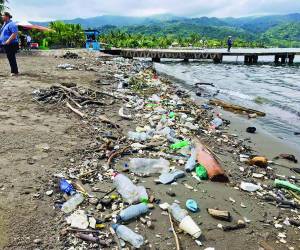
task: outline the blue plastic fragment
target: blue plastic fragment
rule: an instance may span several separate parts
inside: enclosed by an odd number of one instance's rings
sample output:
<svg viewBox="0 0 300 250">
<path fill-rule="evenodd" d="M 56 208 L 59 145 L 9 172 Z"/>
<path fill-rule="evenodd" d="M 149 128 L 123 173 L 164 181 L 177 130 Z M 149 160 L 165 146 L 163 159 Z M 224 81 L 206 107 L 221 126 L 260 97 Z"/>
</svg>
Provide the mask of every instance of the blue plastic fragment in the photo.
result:
<svg viewBox="0 0 300 250">
<path fill-rule="evenodd" d="M 199 208 L 196 201 L 191 199 L 188 199 L 186 202 L 186 206 L 190 211 L 195 213 L 196 212 L 200 209 Z"/>
</svg>

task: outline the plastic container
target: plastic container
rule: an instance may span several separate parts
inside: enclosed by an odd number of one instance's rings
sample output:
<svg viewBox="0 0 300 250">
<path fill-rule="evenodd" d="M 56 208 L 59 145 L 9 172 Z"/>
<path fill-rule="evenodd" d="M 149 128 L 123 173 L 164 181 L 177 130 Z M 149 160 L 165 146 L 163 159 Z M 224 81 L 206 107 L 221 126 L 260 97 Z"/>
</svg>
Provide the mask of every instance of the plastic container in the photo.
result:
<svg viewBox="0 0 300 250">
<path fill-rule="evenodd" d="M 113 182 L 118 192 L 122 197 L 125 201 L 131 204 L 135 202 L 148 200 L 148 196 L 145 188 L 141 186 L 137 186 L 133 184 L 131 180 L 129 178 L 122 174 L 116 174 L 114 178 Z"/>
<path fill-rule="evenodd" d="M 149 209 L 147 204 L 140 203 L 142 204 L 134 205 L 133 205 L 121 211 L 119 215 L 117 217 L 117 221 L 125 222 L 138 217 L 149 212 Z"/>
<path fill-rule="evenodd" d="M 169 210 L 172 215 L 176 221 L 180 223 L 183 219 L 184 217 L 188 216 L 188 211 L 184 209 L 181 208 L 177 203 L 173 203 L 169 208 Z"/>
<path fill-rule="evenodd" d="M 125 241 L 130 243 L 133 247 L 138 248 L 140 248 L 144 243 L 144 239 L 141 235 L 137 234 L 134 232 L 129 228 L 123 225 L 115 224 L 113 224 L 112 227 L 115 231 L 118 237 Z"/>
<path fill-rule="evenodd" d="M 189 234 L 196 239 L 200 237 L 202 232 L 201 233 L 201 229 L 199 227 L 195 222 L 190 216 L 186 216 L 181 222 L 179 225 L 179 228 Z"/>
<path fill-rule="evenodd" d="M 128 131 L 128 139 L 132 140 L 133 141 L 139 141 L 137 142 L 145 141 L 149 140 L 151 137 L 148 133 L 142 132 L 134 132 L 130 131 L 129 133 Z"/>
<path fill-rule="evenodd" d="M 197 162 L 196 161 L 196 150 L 197 149 L 193 148 L 191 150 L 191 155 L 187 162 L 185 166 L 185 171 L 188 172 L 192 172 L 195 168 Z"/>
<path fill-rule="evenodd" d="M 223 125 L 223 120 L 221 118 L 217 117 L 215 118 L 211 121 L 211 125 L 212 127 L 217 128 Z"/>
<path fill-rule="evenodd" d="M 195 238 L 199 238 L 201 234 L 201 230 L 199 227 L 190 216 L 189 216 L 187 211 L 181 208 L 178 204 L 174 203 L 169 207 L 169 210 L 176 221 L 180 223 L 179 226 L 180 230 L 181 229 Z"/>
<path fill-rule="evenodd" d="M 129 167 L 130 171 L 136 174 L 144 175 L 157 174 L 165 173 L 169 172 L 170 162 L 162 158 L 158 159 L 134 158 L 136 159 L 131 159 L 129 163 Z"/>
<path fill-rule="evenodd" d="M 76 193 L 78 194 L 73 195 L 70 199 L 63 204 L 61 210 L 65 213 L 70 213 L 74 211 L 77 207 L 78 206 L 83 202 L 85 198 L 84 197 L 81 193 Z"/>
<path fill-rule="evenodd" d="M 74 195 L 76 192 L 75 188 L 73 186 L 70 182 L 65 179 L 61 179 L 59 184 L 60 188 L 60 189 L 62 192 L 67 194 L 68 195 Z"/>
<path fill-rule="evenodd" d="M 184 177 L 185 176 L 185 172 L 181 170 L 174 169 L 173 171 L 172 169 L 172 171 L 168 173 L 164 173 L 160 175 L 159 179 L 160 183 L 165 184 L 169 184 L 175 181 L 180 178 Z"/>
</svg>

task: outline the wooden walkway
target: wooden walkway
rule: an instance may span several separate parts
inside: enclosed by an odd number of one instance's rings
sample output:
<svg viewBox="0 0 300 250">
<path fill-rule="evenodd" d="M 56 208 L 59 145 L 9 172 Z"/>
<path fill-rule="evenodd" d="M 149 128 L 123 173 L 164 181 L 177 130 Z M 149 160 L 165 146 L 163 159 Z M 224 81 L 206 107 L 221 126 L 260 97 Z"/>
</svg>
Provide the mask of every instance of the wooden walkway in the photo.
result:
<svg viewBox="0 0 300 250">
<path fill-rule="evenodd" d="M 108 54 L 117 55 L 127 58 L 151 58 L 155 62 L 160 62 L 161 59 L 181 59 L 186 61 L 191 60 L 211 60 L 215 63 L 222 63 L 224 57 L 229 56 L 238 56 L 244 57 L 244 62 L 247 64 L 254 64 L 258 62 L 260 56 L 274 56 L 274 62 L 278 64 L 282 64 L 286 63 L 293 64 L 295 56 L 300 54 L 300 49 L 296 48 L 284 49 L 271 48 L 267 49 L 232 49 L 230 53 L 225 49 L 202 49 L 197 50 L 193 49 L 173 49 L 118 49 L 104 50 L 103 52 Z"/>
</svg>

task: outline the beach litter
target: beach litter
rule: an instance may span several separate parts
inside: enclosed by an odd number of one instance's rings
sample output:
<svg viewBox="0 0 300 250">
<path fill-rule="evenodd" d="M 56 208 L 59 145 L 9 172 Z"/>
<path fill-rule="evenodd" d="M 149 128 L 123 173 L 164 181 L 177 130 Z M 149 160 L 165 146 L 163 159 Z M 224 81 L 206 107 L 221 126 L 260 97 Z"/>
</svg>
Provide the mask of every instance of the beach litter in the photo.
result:
<svg viewBox="0 0 300 250">
<path fill-rule="evenodd" d="M 35 102 L 74 116 L 80 123 L 80 129 L 87 130 L 93 141 L 80 145 L 80 149 L 70 156 L 69 162 L 63 165 L 62 172 L 53 177 L 52 185 L 48 186 L 46 190 L 54 190 L 47 198 L 55 200 L 55 207 L 63 211 L 63 215 L 68 223 L 67 233 L 62 237 L 68 246 L 76 249 L 98 247 L 136 247 L 165 246 L 173 232 L 174 240 L 170 245 L 186 244 L 181 238 L 188 239 L 190 246 L 206 245 L 206 239 L 198 238 L 210 231 L 207 219 L 202 219 L 206 198 L 213 207 L 206 210 L 212 218 L 225 221 L 226 225 L 221 225 L 222 230 L 228 233 L 251 226 L 250 220 L 242 219 L 232 222 L 234 217 L 245 218 L 252 215 L 247 211 L 251 207 L 248 201 L 243 202 L 227 190 L 234 192 L 247 191 L 240 195 L 258 199 L 254 203 L 269 204 L 281 208 L 297 209 L 299 192 L 296 180 L 286 176 L 284 181 L 276 179 L 276 171 L 270 168 L 268 158 L 261 156 L 254 156 L 250 148 L 241 139 L 227 131 L 229 124 L 220 114 L 216 116 L 209 105 L 198 105 L 191 101 L 186 92 L 175 87 L 168 81 L 158 76 L 150 63 L 119 58 L 97 61 L 102 67 L 108 67 L 111 71 L 105 79 L 111 79 L 111 84 L 96 85 L 101 89 L 86 86 L 57 84 L 45 89 L 34 90 L 32 95 Z M 238 112 L 263 116 L 261 112 L 227 104 L 214 100 L 209 104 L 216 105 Z M 299 225 L 299 217 L 294 213 L 289 220 L 291 227 Z M 225 204 L 221 203 L 219 193 L 233 196 Z M 97 66 L 91 65 L 74 65 L 74 68 L 89 69 Z M 204 185 L 208 181 L 222 183 L 208 183 L 216 186 L 218 191 Z M 166 234 L 156 233 L 152 229 L 162 227 Z M 282 155 L 278 158 L 293 161 L 291 156 L 286 157 Z M 67 69 L 71 65 L 64 65 L 61 67 Z M 182 231 L 187 235 L 177 236 Z M 200 211 L 197 201 L 202 206 Z M 187 210 L 180 208 L 185 205 Z M 229 204 L 232 209 L 225 207 Z M 256 181 L 263 182 L 256 185 Z"/>
</svg>

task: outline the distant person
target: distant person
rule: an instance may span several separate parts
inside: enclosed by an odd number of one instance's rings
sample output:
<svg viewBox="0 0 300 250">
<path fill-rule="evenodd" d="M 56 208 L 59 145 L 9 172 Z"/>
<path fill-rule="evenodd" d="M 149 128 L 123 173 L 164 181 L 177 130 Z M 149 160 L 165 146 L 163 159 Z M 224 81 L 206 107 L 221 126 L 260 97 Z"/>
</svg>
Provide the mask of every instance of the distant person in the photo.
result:
<svg viewBox="0 0 300 250">
<path fill-rule="evenodd" d="M 20 46 L 22 50 L 25 50 L 26 46 L 27 42 L 26 44 L 26 36 L 23 34 L 19 34 Z"/>
<path fill-rule="evenodd" d="M 233 41 L 231 36 L 229 36 L 227 41 L 228 51 L 229 52 L 230 52 L 233 45 Z"/>
<path fill-rule="evenodd" d="M 18 68 L 16 58 L 16 54 L 19 48 L 18 33 L 18 29 L 15 23 L 11 21 L 12 17 L 9 12 L 4 12 L 2 19 L 4 23 L 0 30 L 0 44 L 3 46 L 7 56 L 11 69 L 11 76 L 17 76 L 19 72 L 18 73 Z"/>
<path fill-rule="evenodd" d="M 32 39 L 30 35 L 26 35 L 27 47 L 28 51 L 29 50 L 31 49 L 31 45 Z"/>
</svg>

